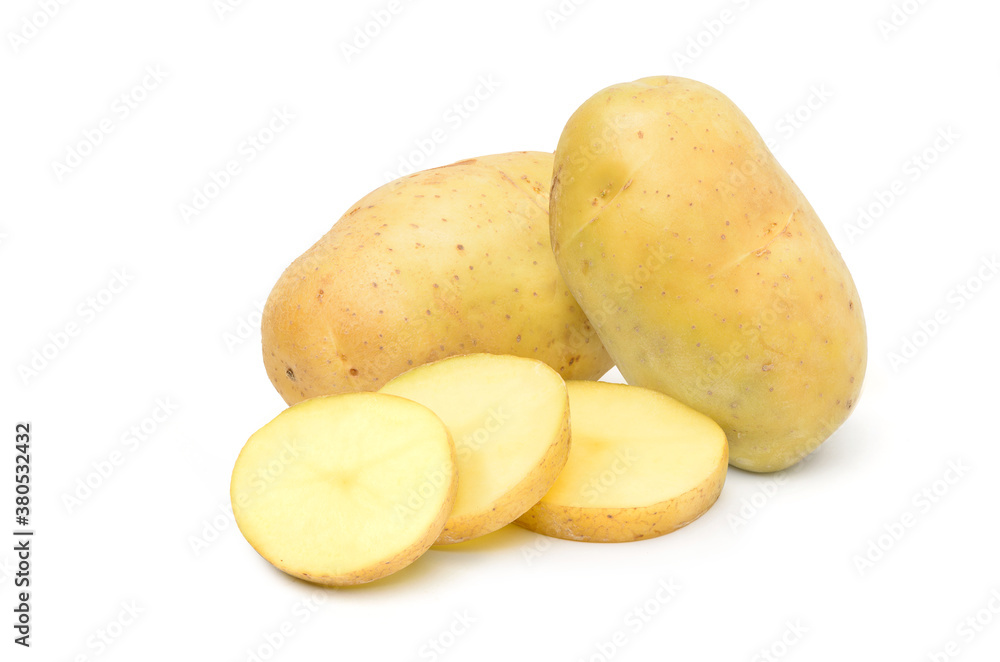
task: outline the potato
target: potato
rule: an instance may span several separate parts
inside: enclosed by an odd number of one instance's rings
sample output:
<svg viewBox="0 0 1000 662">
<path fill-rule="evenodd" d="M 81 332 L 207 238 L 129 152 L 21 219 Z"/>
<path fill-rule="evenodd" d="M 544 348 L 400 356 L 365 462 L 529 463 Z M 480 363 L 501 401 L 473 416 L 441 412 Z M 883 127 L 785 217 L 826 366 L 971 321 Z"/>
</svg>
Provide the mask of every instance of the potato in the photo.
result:
<svg viewBox="0 0 1000 662">
<path fill-rule="evenodd" d="M 392 378 L 413 367 L 453 355 L 480 352 L 515 355 L 542 360 L 566 378 L 597 378 L 612 367 L 609 357 L 560 276 L 548 240 L 548 201 L 553 157 L 547 153 L 521 152 L 473 159 L 407 176 L 381 187 L 355 204 L 321 240 L 289 266 L 273 289 L 262 313 L 263 358 L 271 381 L 289 405 L 315 395 L 376 390 Z"/>
<path fill-rule="evenodd" d="M 847 267 L 812 207 L 767 149 L 757 130 L 731 101 L 711 87 L 685 78 L 659 77 L 609 87 L 585 102 L 568 121 L 557 148 L 551 205 L 553 249 L 562 274 L 628 383 L 662 391 L 714 419 L 727 432 L 732 465 L 752 471 L 777 471 L 798 462 L 840 426 L 857 403 L 867 362 L 866 330 L 859 296 Z"/>
<path fill-rule="evenodd" d="M 381 392 L 411 399 L 433 410 L 448 427 L 456 447 L 459 483 L 455 504 L 437 543 L 457 543 L 490 533 L 512 522 L 539 501 L 556 479 L 566 462 L 570 444 L 569 402 L 564 381 L 555 371 L 540 361 L 512 356 L 473 354 L 454 357 L 418 367 L 390 381 Z"/>
<path fill-rule="evenodd" d="M 566 467 L 541 501 L 516 521 L 525 528 L 553 537 L 590 542 L 625 542 L 665 535 L 696 520 L 715 503 L 724 484 L 728 462 L 728 447 L 724 431 L 709 418 L 656 391 L 626 385 L 597 382 L 572 381 L 567 383 L 572 421 L 572 445 Z"/>
<path fill-rule="evenodd" d="M 384 577 L 408 565 L 425 552 L 438 537 L 453 506 L 457 487 L 455 452 L 446 427 L 434 413 L 417 403 L 385 394 L 359 393 L 314 398 L 290 407 L 250 437 L 239 456 L 232 474 L 231 494 L 234 516 L 241 532 L 259 554 L 282 571 L 308 581 L 337 586 L 363 583 Z"/>
</svg>

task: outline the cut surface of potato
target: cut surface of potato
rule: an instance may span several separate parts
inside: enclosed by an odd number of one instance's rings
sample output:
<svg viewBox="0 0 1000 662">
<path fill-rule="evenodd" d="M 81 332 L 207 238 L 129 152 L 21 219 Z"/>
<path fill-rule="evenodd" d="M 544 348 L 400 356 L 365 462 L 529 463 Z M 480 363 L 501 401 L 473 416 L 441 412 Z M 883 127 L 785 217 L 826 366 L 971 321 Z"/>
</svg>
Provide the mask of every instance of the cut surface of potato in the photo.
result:
<svg viewBox="0 0 1000 662">
<path fill-rule="evenodd" d="M 305 580 L 330 585 L 362 584 L 390 574 L 414 561 L 436 540 L 450 512 L 457 486 L 454 448 L 446 427 L 434 413 L 417 403 L 384 394 L 358 393 L 314 398 L 290 407 L 250 437 L 239 456 L 232 475 L 231 494 L 234 515 L 241 532 L 258 553 L 282 571 Z"/>
<path fill-rule="evenodd" d="M 518 357 L 486 354 L 471 354 L 446 359 L 416 368 L 390 381 L 381 391 L 411 399 L 430 408 L 445 422 L 455 443 L 459 478 L 458 492 L 453 510 L 437 542 L 441 544 L 459 542 L 490 533 L 510 523 L 530 508 L 545 494 L 565 464 L 570 444 L 569 407 L 565 383 L 555 371 L 540 361 Z"/>
<path fill-rule="evenodd" d="M 626 385 L 597 382 L 571 381 L 567 383 L 572 419 L 572 446 L 566 466 L 548 493 L 516 522 L 523 527 L 552 537 L 591 542 L 624 542 L 660 536 L 688 524 L 703 514 L 718 498 L 725 479 L 728 460 L 728 446 L 724 432 L 713 420 L 658 392 Z"/>
</svg>

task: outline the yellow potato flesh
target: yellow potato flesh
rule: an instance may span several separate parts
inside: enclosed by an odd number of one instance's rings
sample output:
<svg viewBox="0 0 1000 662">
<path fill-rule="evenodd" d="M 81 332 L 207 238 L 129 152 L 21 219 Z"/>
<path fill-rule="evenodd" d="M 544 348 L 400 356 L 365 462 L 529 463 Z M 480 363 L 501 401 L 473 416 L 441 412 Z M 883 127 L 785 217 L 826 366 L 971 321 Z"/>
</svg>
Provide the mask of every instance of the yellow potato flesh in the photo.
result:
<svg viewBox="0 0 1000 662">
<path fill-rule="evenodd" d="M 794 464 L 822 443 L 849 415 L 857 401 L 866 367 L 867 341 L 860 299 L 847 267 L 809 202 L 767 149 L 753 125 L 728 98 L 707 85 L 683 78 L 659 77 L 610 87 L 584 103 L 568 122 L 557 149 L 551 205 L 553 246 L 561 272 L 627 381 L 666 393 L 716 420 L 727 433 L 733 465 L 753 471 L 776 471 Z"/>
<path fill-rule="evenodd" d="M 364 393 L 314 398 L 290 408 L 255 433 L 243 448 L 233 471 L 231 493 L 235 520 L 246 539 L 268 561 L 286 573 L 314 582 L 336 585 L 363 583 L 389 574 L 417 559 L 438 537 L 454 499 L 457 482 L 453 447 L 444 424 L 431 411 L 413 402 L 386 395 Z"/>
<path fill-rule="evenodd" d="M 724 432 L 709 418 L 658 392 L 626 385 L 572 381 L 567 383 L 572 419 L 572 445 L 565 469 L 542 500 L 517 521 L 522 526 L 547 535 L 574 540 L 597 542 L 623 542 L 659 536 L 680 528 L 703 514 L 716 501 L 724 483 L 729 452 Z"/>
<path fill-rule="evenodd" d="M 451 358 L 416 368 L 391 381 L 380 391 L 414 400 L 434 411 L 446 424 L 455 443 L 459 482 L 455 504 L 438 543 L 459 542 L 489 533 L 510 523 L 537 502 L 553 483 L 565 463 L 570 444 L 569 407 L 565 385 L 560 376 L 542 362 L 518 357 L 475 354 Z"/>
</svg>

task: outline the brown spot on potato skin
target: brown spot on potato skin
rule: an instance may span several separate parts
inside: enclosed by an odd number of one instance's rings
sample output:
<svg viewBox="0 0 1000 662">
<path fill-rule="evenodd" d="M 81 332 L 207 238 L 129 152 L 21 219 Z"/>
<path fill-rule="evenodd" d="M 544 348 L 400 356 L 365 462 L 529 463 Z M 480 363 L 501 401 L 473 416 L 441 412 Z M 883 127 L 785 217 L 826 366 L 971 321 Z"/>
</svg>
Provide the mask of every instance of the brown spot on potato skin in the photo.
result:
<svg viewBox="0 0 1000 662">
<path fill-rule="evenodd" d="M 787 176 L 777 168 L 770 174 L 768 169 L 742 173 L 746 186 L 743 190 L 749 199 L 739 203 L 727 201 L 729 182 L 720 176 L 720 182 L 709 178 L 700 181 L 701 173 L 710 171 L 709 165 L 729 163 L 735 172 L 744 158 L 755 157 L 753 165 L 768 164 L 758 158 L 752 148 L 759 142 L 756 133 L 744 135 L 751 127 L 734 113 L 739 135 L 729 141 L 717 131 L 722 123 L 713 123 L 712 114 L 722 117 L 722 113 L 703 112 L 704 121 L 692 118 L 687 137 L 678 136 L 679 145 L 671 140 L 672 128 L 661 125 L 662 132 L 651 134 L 651 143 L 630 143 L 638 155 L 645 154 L 647 145 L 660 145 L 678 152 L 675 161 L 693 157 L 707 160 L 687 174 L 679 172 L 674 175 L 676 181 L 667 181 L 664 188 L 672 188 L 679 196 L 670 207 L 671 200 L 656 200 L 659 196 L 644 197 L 636 202 L 637 196 L 623 196 L 623 207 L 631 204 L 638 208 L 626 214 L 623 208 L 619 225 L 613 216 L 588 230 L 589 246 L 579 249 L 581 243 L 567 240 L 578 222 L 585 222 L 590 211 L 585 209 L 593 188 L 607 176 L 607 169 L 600 167 L 583 175 L 572 170 L 572 161 L 557 151 L 556 168 L 561 170 L 566 181 L 586 181 L 586 185 L 573 189 L 565 183 L 554 189 L 554 193 L 562 193 L 564 204 L 570 192 L 576 196 L 562 213 L 565 218 L 571 212 L 580 216 L 568 220 L 562 248 L 562 259 L 572 266 L 580 265 L 595 254 L 599 243 L 603 263 L 594 261 L 600 268 L 590 280 L 605 278 L 609 289 L 615 286 L 615 270 L 624 271 L 621 255 L 627 251 L 623 246 L 634 245 L 636 254 L 643 255 L 642 250 L 651 242 L 670 243 L 669 231 L 681 229 L 684 236 L 696 231 L 697 246 L 683 246 L 683 237 L 668 246 L 679 253 L 671 265 L 669 277 L 653 278 L 646 289 L 632 288 L 629 296 L 648 310 L 655 310 L 654 303 L 643 298 L 648 290 L 667 291 L 659 300 L 672 299 L 678 288 L 671 286 L 685 279 L 700 285 L 711 271 L 693 261 L 690 267 L 682 262 L 687 257 L 681 250 L 698 257 L 719 258 L 720 263 L 734 272 L 731 276 L 720 271 L 714 292 L 710 283 L 702 294 L 705 304 L 699 305 L 692 301 L 694 295 L 683 300 L 678 296 L 673 315 L 661 315 L 655 319 L 664 325 L 671 324 L 676 327 L 661 335 L 673 338 L 669 341 L 661 337 L 648 337 L 649 345 L 641 352 L 628 353 L 629 339 L 624 336 L 618 349 L 620 363 L 624 363 L 625 373 L 631 368 L 630 382 L 637 381 L 641 386 L 671 388 L 694 400 L 708 401 L 703 390 L 712 386 L 708 383 L 676 388 L 683 378 L 657 383 L 657 374 L 682 372 L 691 358 L 683 353 L 689 352 L 701 358 L 708 350 L 697 341 L 706 338 L 706 331 L 687 334 L 681 324 L 683 320 L 697 321 L 699 329 L 705 328 L 705 321 L 719 322 L 718 317 L 712 317 L 713 313 L 727 314 L 734 310 L 746 311 L 744 318 L 733 314 L 727 317 L 733 321 L 734 331 L 708 331 L 720 335 L 719 347 L 724 347 L 732 337 L 740 342 L 740 357 L 747 351 L 751 356 L 744 366 L 737 366 L 734 359 L 723 366 L 733 371 L 746 373 L 747 380 L 764 387 L 756 390 L 754 395 L 744 395 L 734 386 L 726 391 L 719 385 L 715 399 L 722 416 L 744 412 L 756 406 L 769 417 L 776 406 L 782 408 L 782 415 L 789 419 L 788 423 L 777 427 L 772 437 L 778 437 L 788 430 L 803 429 L 813 420 L 820 419 L 804 407 L 791 407 L 786 404 L 800 397 L 787 384 L 795 381 L 802 370 L 789 371 L 798 361 L 800 352 L 811 357 L 810 371 L 831 376 L 824 381 L 816 380 L 809 392 L 820 404 L 814 405 L 817 410 L 830 409 L 829 403 L 838 398 L 842 400 L 855 396 L 857 388 L 848 388 L 838 370 L 850 370 L 848 376 L 857 374 L 859 383 L 864 364 L 863 330 L 854 333 L 858 347 L 848 345 L 841 337 L 851 337 L 843 328 L 857 323 L 850 321 L 860 317 L 861 305 L 856 306 L 860 315 L 853 315 L 853 285 L 845 272 L 832 267 L 830 261 L 819 258 L 834 255 L 832 244 L 819 245 L 809 238 L 811 227 L 815 225 L 814 213 L 795 212 L 793 224 L 770 248 L 768 255 L 754 255 L 751 249 L 761 246 L 773 238 L 791 212 L 799 207 L 800 194 L 796 189 L 786 185 Z M 593 104 L 592 115 L 586 115 L 586 107 L 577 117 L 584 117 L 578 127 L 568 126 L 567 131 L 580 130 L 570 135 L 579 145 L 587 145 L 589 127 L 601 126 L 602 110 L 600 103 Z M 704 202 L 699 200 L 700 211 L 682 204 L 684 196 L 693 201 L 688 189 L 707 192 L 715 189 L 716 203 L 712 217 L 713 224 L 704 223 Z M 600 311 L 601 293 L 587 294 L 586 285 L 573 282 L 573 277 L 582 279 L 579 266 L 576 270 L 565 269 L 567 281 L 576 286 L 575 292 L 584 308 Z M 793 308 L 790 316 L 788 307 L 789 293 L 797 296 L 804 307 L 823 306 L 823 327 L 829 322 L 830 329 L 818 327 L 812 332 L 808 315 L 797 315 L 799 309 Z M 623 106 L 615 108 L 615 113 L 625 108 L 639 116 L 650 115 L 650 127 L 663 120 L 663 112 L 653 119 L 651 109 L 641 109 L 628 103 L 621 97 L 637 88 L 626 83 L 618 100 Z M 637 322 L 633 319 L 609 319 L 606 325 L 609 336 L 604 337 L 614 347 L 612 336 L 617 327 L 624 333 Z M 760 328 L 752 313 L 766 309 L 775 320 L 766 325 L 764 333 L 750 335 L 750 327 Z M 702 99 L 700 108 L 715 111 L 719 104 L 729 106 L 730 102 L 716 92 L 712 97 L 717 100 L 709 105 Z M 760 223 L 745 216 L 748 203 L 767 212 L 758 214 Z M 614 172 L 619 178 L 626 178 L 632 174 L 634 164 L 627 164 Z M 749 338 L 771 339 L 776 348 L 757 347 Z M 796 342 L 785 345 L 773 342 L 774 338 L 790 337 L 794 331 Z M 675 106 L 686 114 L 693 106 L 686 95 L 677 95 L 688 105 Z M 724 221 L 725 229 L 718 227 L 713 237 L 710 232 L 716 219 Z M 752 448 L 744 439 L 733 439 L 734 447 Z M 753 401 L 759 391 L 772 396 L 769 400 Z M 726 407 L 733 400 L 739 400 L 741 406 L 734 411 Z M 842 312 L 843 298 L 848 298 L 850 314 Z M 772 470 L 776 467 L 759 464 L 752 470 Z M 773 384 L 778 384 L 783 398 L 775 398 Z M 603 256 L 605 249 L 609 254 L 618 253 L 619 261 Z M 759 269 L 762 277 L 752 278 L 753 268 Z M 699 150 L 692 152 L 689 141 L 696 142 Z M 824 278 L 820 270 L 829 266 L 828 278 Z M 817 398 L 817 391 L 822 391 L 832 397 Z M 842 403 L 837 409 L 836 418 L 844 414 Z M 773 376 L 764 366 L 774 363 Z M 787 333 L 780 333 L 786 326 L 794 330 Z M 672 362 L 674 370 L 662 368 Z M 652 171 L 644 163 L 643 172 Z M 692 90 L 697 90 L 699 85 L 691 83 Z M 778 308 L 773 305 L 775 301 L 784 305 Z M 561 239 L 556 232 L 553 243 Z M 654 94 L 646 92 L 647 98 L 652 99 Z M 671 221 L 657 224 L 666 217 Z M 725 233 L 726 240 L 722 241 L 721 231 Z M 572 156 L 572 145 L 566 155 Z M 819 300 L 817 293 L 827 295 Z M 640 218 L 647 211 L 649 218 Z M 558 204 L 558 194 L 552 200 Z M 642 124 L 630 125 L 640 129 Z M 640 179 L 639 190 L 645 182 Z M 784 358 L 787 351 L 791 360 Z M 744 253 L 751 253 L 745 260 Z M 634 223 L 638 219 L 646 223 Z M 720 173 L 726 169 L 716 168 Z"/>
<path fill-rule="evenodd" d="M 517 348 L 524 356 L 535 356 L 553 366 L 564 365 L 565 353 L 550 343 L 566 327 L 580 329 L 577 352 L 586 356 L 567 371 L 567 378 L 596 378 L 610 362 L 579 308 L 570 301 L 551 254 L 546 218 L 548 181 L 552 172 L 550 155 L 534 154 L 525 166 L 505 155 L 466 160 L 469 165 L 397 182 L 378 196 L 368 197 L 351 208 L 359 210 L 338 224 L 322 242 L 289 269 L 272 300 L 264 335 L 264 358 L 272 367 L 278 390 L 289 404 L 324 393 L 371 389 L 409 367 L 462 350 L 507 353 Z M 480 205 L 472 219 L 461 213 L 465 201 Z M 527 294 L 513 307 L 510 292 L 516 284 Z M 365 365 L 366 378 L 349 376 L 350 366 Z M 295 366 L 296 384 L 282 374 L 288 366 Z M 352 361 L 337 361 L 338 350 L 346 350 Z M 520 251 L 510 251 L 510 244 L 523 237 Z M 473 241 L 474 250 L 465 257 L 465 241 Z M 317 302 L 318 288 L 333 288 Z M 421 214 L 402 213 L 416 205 L 420 205 Z M 409 336 L 414 320 L 424 325 Z M 517 186 L 500 179 L 502 169 Z M 524 334 L 519 344 L 509 332 Z M 467 191 L 472 180 L 484 183 Z M 420 242 L 416 257 L 409 248 Z M 478 198 L 488 188 L 491 198 Z"/>
</svg>

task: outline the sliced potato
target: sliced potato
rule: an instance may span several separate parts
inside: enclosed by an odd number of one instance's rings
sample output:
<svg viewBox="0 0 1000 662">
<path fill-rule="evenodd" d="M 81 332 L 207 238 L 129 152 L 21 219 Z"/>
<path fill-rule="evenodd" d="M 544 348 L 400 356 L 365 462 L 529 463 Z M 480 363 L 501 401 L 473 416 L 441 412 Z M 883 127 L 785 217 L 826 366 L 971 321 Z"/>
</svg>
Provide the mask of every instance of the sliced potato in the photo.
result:
<svg viewBox="0 0 1000 662">
<path fill-rule="evenodd" d="M 718 498 L 725 479 L 728 460 L 728 444 L 723 430 L 707 417 L 658 392 L 626 385 L 597 382 L 573 381 L 567 382 L 572 418 L 572 446 L 566 466 L 548 493 L 516 522 L 523 527 L 552 537 L 591 542 L 624 542 L 660 536 L 688 524 L 703 514 Z"/>
<path fill-rule="evenodd" d="M 410 564 L 430 547 L 442 530 L 457 492 L 455 452 L 446 427 L 433 412 L 414 402 L 384 394 L 358 393 L 313 398 L 290 407 L 250 437 L 239 456 L 232 475 L 231 496 L 236 523 L 247 540 L 261 556 L 286 573 L 313 582 L 332 585 L 358 584 L 384 577 Z"/>
<path fill-rule="evenodd" d="M 446 359 L 415 368 L 389 382 L 381 391 L 411 399 L 430 408 L 445 422 L 455 443 L 459 477 L 458 492 L 453 510 L 438 540 L 438 544 L 455 543 L 487 534 L 512 522 L 535 504 L 552 485 L 566 461 L 570 442 L 569 407 L 565 383 L 558 373 L 540 361 L 512 356 L 471 354 Z"/>
</svg>

